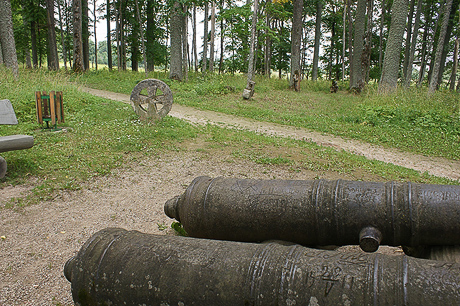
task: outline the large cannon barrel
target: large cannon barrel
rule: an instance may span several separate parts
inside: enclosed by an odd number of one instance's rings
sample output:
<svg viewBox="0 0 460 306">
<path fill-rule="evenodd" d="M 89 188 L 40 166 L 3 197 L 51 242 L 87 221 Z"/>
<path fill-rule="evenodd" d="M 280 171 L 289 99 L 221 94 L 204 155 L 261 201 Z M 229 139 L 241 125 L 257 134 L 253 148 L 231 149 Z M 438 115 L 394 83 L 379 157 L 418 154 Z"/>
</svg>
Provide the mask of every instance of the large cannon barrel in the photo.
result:
<svg viewBox="0 0 460 306">
<path fill-rule="evenodd" d="M 85 243 L 77 255 L 67 262 L 64 269 L 66 277 L 71 283 L 72 294 L 76 305 L 286 305 L 458 305 L 460 300 L 460 265 L 401 256 L 384 255 L 377 253 L 367 254 L 360 252 L 352 253 L 311 249 L 298 245 L 273 242 L 259 244 L 172 236 L 161 236 L 113 228 L 99 231 Z"/>
<path fill-rule="evenodd" d="M 190 236 L 201 238 L 208 238 L 241 241 L 260 241 L 275 239 L 290 241 L 304 245 L 338 245 L 359 244 L 364 251 L 375 251 L 380 244 L 396 246 L 443 245 L 460 245 L 460 186 L 389 182 L 388 183 L 336 180 L 262 180 L 227 178 L 219 177 L 213 179 L 205 176 L 195 178 L 183 194 L 167 201 L 165 205 L 165 213 L 170 217 L 178 220 Z"/>
</svg>

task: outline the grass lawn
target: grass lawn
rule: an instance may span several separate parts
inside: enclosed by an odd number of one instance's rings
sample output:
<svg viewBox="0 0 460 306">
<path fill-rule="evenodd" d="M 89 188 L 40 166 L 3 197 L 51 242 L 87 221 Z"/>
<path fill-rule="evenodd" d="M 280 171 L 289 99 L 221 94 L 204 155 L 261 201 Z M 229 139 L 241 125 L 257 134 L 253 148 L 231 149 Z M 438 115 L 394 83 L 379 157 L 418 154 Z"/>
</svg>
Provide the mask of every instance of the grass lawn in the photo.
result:
<svg viewBox="0 0 460 306">
<path fill-rule="evenodd" d="M 20 206 L 51 198 L 60 190 L 78 190 L 91 177 L 108 175 L 116 168 L 127 166 L 145 158 L 155 158 L 171 150 L 180 151 L 188 150 L 187 143 L 200 142 L 200 150 L 225 154 L 235 162 L 253 162 L 278 167 L 286 167 L 291 171 L 316 171 L 318 177 L 325 177 L 328 173 L 345 174 L 352 179 L 363 180 L 392 180 L 451 184 L 456 182 L 419 173 L 415 171 L 318 146 L 312 143 L 273 137 L 261 136 L 251 132 L 228 130 L 212 126 L 196 127 L 172 117 L 167 117 L 157 124 L 140 122 L 129 104 L 99 98 L 78 91 L 75 82 L 84 83 L 88 86 L 129 94 L 134 86 L 145 77 L 143 73 L 98 71 L 76 76 L 63 72 L 57 73 L 44 70 L 32 71 L 21 70 L 21 79 L 15 82 L 7 70 L 0 68 L 3 78 L 0 84 L 1 99 L 9 99 L 13 105 L 20 124 L 13 126 L 0 126 L 0 135 L 26 134 L 34 136 L 35 144 L 32 149 L 2 153 L 8 164 L 7 176 L 0 181 L 0 189 L 8 185 L 34 184 L 33 193 L 26 198 L 14 199 L 9 206 Z M 457 125 L 458 116 L 452 115 L 457 111 L 453 101 L 455 94 L 440 93 L 434 97 L 447 97 L 452 105 L 437 113 L 427 105 L 423 112 L 417 113 L 413 122 L 402 115 L 395 113 L 394 109 L 414 109 L 423 105 L 396 104 L 396 97 L 383 99 L 394 100 L 392 104 L 383 105 L 377 96 L 366 93 L 361 96 L 356 96 L 343 91 L 335 95 L 329 94 L 326 82 L 312 83 L 304 82 L 301 94 L 287 90 L 285 81 L 259 79 L 254 100 L 242 101 L 241 92 L 245 85 L 245 78 L 241 76 L 208 76 L 204 78 L 195 76 L 187 84 L 165 80 L 173 88 L 176 103 L 214 110 L 260 120 L 305 127 L 347 137 L 360 139 L 379 144 L 397 147 L 424 154 L 458 158 L 458 136 L 446 132 Z M 44 131 L 36 121 L 34 91 L 64 91 L 65 123 L 60 126 L 62 131 Z M 407 93 L 413 102 L 421 93 Z M 434 149 L 444 143 L 447 149 Z M 427 124 L 416 123 L 422 118 Z M 437 140 L 443 132 L 445 137 Z M 425 133 L 416 132 L 417 128 Z M 151 77 L 163 77 L 158 74 Z"/>
</svg>

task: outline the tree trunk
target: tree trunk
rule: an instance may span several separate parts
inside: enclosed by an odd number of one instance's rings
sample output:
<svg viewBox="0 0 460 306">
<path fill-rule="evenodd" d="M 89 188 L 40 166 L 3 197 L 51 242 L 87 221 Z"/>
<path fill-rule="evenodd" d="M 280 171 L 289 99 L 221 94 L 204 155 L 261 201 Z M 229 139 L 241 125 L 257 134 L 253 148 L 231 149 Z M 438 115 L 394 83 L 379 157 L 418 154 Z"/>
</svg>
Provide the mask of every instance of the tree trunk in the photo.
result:
<svg viewBox="0 0 460 306">
<path fill-rule="evenodd" d="M 207 69 L 207 61 L 208 41 L 208 25 L 209 13 L 208 2 L 205 2 L 204 17 L 204 28 L 203 47 L 202 67 L 202 72 L 205 73 Z"/>
<path fill-rule="evenodd" d="M 23 51 L 25 55 L 26 67 L 27 69 L 31 69 L 32 67 L 30 54 L 29 41 L 29 37 L 27 34 L 28 25 L 29 25 L 26 19 L 23 15 L 23 23 L 25 38 L 24 36 L 25 42 L 22 43 L 24 44 Z M 22 5 L 22 9 L 24 10 L 24 5 Z M 0 64 L 2 63 L 1 61 Z M 1 46 L 0 49 L 1 50 Z"/>
<path fill-rule="evenodd" d="M 140 31 L 141 37 L 142 55 L 143 53 L 144 66 L 146 78 L 148 78 L 148 67 L 146 55 L 146 51 L 144 39 L 144 33 L 142 24 L 140 16 L 139 6 L 138 4 L 138 0 L 135 0 L 136 10 L 137 18 L 137 22 L 138 20 Z"/>
<path fill-rule="evenodd" d="M 412 36 L 410 50 L 409 55 L 409 59 L 407 67 L 405 82 L 405 87 L 408 88 L 412 79 L 412 75 L 413 65 L 414 58 L 416 45 L 419 29 L 420 19 L 422 7 L 422 0 L 419 0 L 417 4 L 417 9 L 415 18 L 414 29 Z"/>
<path fill-rule="evenodd" d="M 424 19 L 426 20 L 424 26 L 424 33 L 422 39 L 421 61 L 420 67 L 419 76 L 417 83 L 417 87 L 421 87 L 421 85 L 423 81 L 427 63 L 427 55 L 429 43 L 428 40 L 428 36 L 430 28 L 428 21 L 432 19 L 431 9 L 428 3 L 425 7 L 424 14 Z"/>
<path fill-rule="evenodd" d="M 357 5 L 355 23 L 355 30 L 353 44 L 352 72 L 350 79 L 350 88 L 359 92 L 360 92 L 364 84 L 363 77 L 362 64 L 362 60 L 364 36 L 366 19 L 366 4 L 367 0 L 358 0 Z"/>
<path fill-rule="evenodd" d="M 353 65 L 352 67 L 353 59 L 353 30 L 352 13 L 352 9 L 351 9 L 353 2 L 353 0 L 347 0 L 348 6 L 348 12 L 347 16 L 348 20 L 348 42 L 349 56 L 348 54 L 349 62 L 349 71 L 350 85 L 351 83 L 351 78 L 353 75 Z"/>
<path fill-rule="evenodd" d="M 331 22 L 331 36 L 330 41 L 331 41 L 330 45 L 330 49 L 328 67 L 328 79 L 331 80 L 332 78 L 332 72 L 333 64 L 334 52 L 335 46 L 336 32 L 335 27 L 336 29 L 336 23 L 334 18 Z M 332 14 L 336 15 L 335 14 L 335 7 L 336 6 L 332 7 Z"/>
<path fill-rule="evenodd" d="M 456 81 L 456 77 L 458 65 L 458 54 L 459 44 L 459 40 L 457 37 L 455 41 L 455 46 L 453 60 L 453 66 L 450 81 L 450 91 L 454 91 L 455 89 Z"/>
<path fill-rule="evenodd" d="M 89 17 L 88 13 L 89 11 L 88 4 L 88 0 L 81 0 L 82 2 L 82 35 L 83 57 L 84 69 L 87 70 L 90 68 L 89 65 L 90 60 L 89 59 L 89 35 L 90 37 L 89 28 Z"/>
<path fill-rule="evenodd" d="M 435 56 L 435 51 L 437 47 L 437 38 L 439 38 L 439 35 L 437 36 L 439 24 L 440 26 L 442 19 L 442 12 L 439 12 L 437 17 L 436 18 L 435 25 L 432 37 L 431 38 L 429 47 L 428 51 L 429 53 L 428 58 L 429 56 L 429 69 L 427 75 L 428 83 L 430 82 L 432 73 L 434 68 Z M 445 0 L 441 0 L 440 5 L 440 9 L 438 10 L 442 11 L 444 9 L 442 9 L 445 5 Z"/>
<path fill-rule="evenodd" d="M 16 51 L 14 36 L 12 19 L 12 15 L 11 4 L 9 0 L 0 0 L 0 40 L 1 50 L 3 53 L 3 61 L 7 67 L 11 69 L 14 77 L 16 80 L 19 79 L 19 70 Z"/>
<path fill-rule="evenodd" d="M 440 65 L 440 69 L 438 75 L 438 84 L 442 84 L 444 72 L 445 65 L 447 56 L 450 49 L 449 46 L 450 39 L 452 32 L 454 24 L 454 20 L 456 13 L 457 13 L 460 0 L 453 0 L 453 2 L 450 11 L 448 24 L 446 32 L 445 41 L 442 54 Z"/>
<path fill-rule="evenodd" d="M 47 10 L 47 17 L 48 39 L 48 53 L 49 57 L 48 65 L 48 69 L 53 70 L 59 70 L 59 59 L 57 51 L 57 46 L 55 29 L 54 8 L 54 0 L 46 0 Z"/>
<path fill-rule="evenodd" d="M 73 38 L 74 49 L 73 52 L 73 70 L 78 73 L 84 71 L 83 55 L 82 36 L 82 23 L 81 4 L 81 0 L 73 0 L 73 9 L 72 7 L 73 15 L 73 31 L 74 29 Z"/>
<path fill-rule="evenodd" d="M 188 17 L 187 19 L 188 13 L 188 7 L 185 5 L 183 5 L 183 12 L 181 16 L 182 22 L 182 49 L 183 47 L 182 54 L 182 65 L 184 80 L 188 82 Z"/>
<path fill-rule="evenodd" d="M 139 51 L 138 42 L 139 38 L 138 29 L 137 25 L 133 27 L 131 37 L 132 41 L 130 41 L 131 59 L 131 70 L 137 72 L 139 69 L 139 65 L 138 61 L 139 55 Z"/>
<path fill-rule="evenodd" d="M 120 34 L 121 30 L 120 29 L 120 19 L 121 15 L 120 11 L 121 7 L 117 9 L 116 10 L 116 28 L 115 33 L 116 37 L 116 41 L 117 63 L 117 70 L 120 71 L 121 69 L 122 64 L 121 61 L 122 54 L 121 53 Z"/>
<path fill-rule="evenodd" d="M 95 45 L 94 53 L 95 66 L 95 70 L 98 70 L 98 61 L 97 54 L 98 48 L 96 30 L 97 26 L 96 25 L 97 21 L 96 10 L 96 0 L 93 0 L 93 6 L 94 26 L 93 26 Z"/>
<path fill-rule="evenodd" d="M 364 48 L 362 56 L 362 61 L 361 59 L 364 75 L 366 85 L 369 81 L 370 67 L 372 47 L 372 40 L 373 20 L 373 16 L 374 0 L 368 0 L 368 4 L 367 17 L 368 17 L 367 24 L 367 28 L 365 36 L 365 41 Z"/>
<path fill-rule="evenodd" d="M 170 74 L 169 78 L 181 81 L 183 79 L 182 68 L 182 38 L 181 38 L 183 22 L 181 17 L 182 11 L 181 4 L 176 1 L 171 9 L 170 24 L 170 42 L 171 46 L 170 69 Z"/>
<path fill-rule="evenodd" d="M 113 67 L 112 59 L 112 55 L 111 36 L 111 27 L 110 0 L 107 0 L 106 7 L 106 11 L 107 31 L 107 47 L 108 63 L 108 67 L 110 71 L 111 71 Z"/>
<path fill-rule="evenodd" d="M 36 27 L 36 23 L 33 19 L 31 22 L 31 42 L 32 58 L 33 68 L 38 68 L 38 51 L 37 46 Z"/>
<path fill-rule="evenodd" d="M 442 55 L 446 36 L 447 28 L 449 22 L 450 12 L 452 6 L 453 0 L 447 0 L 444 9 L 444 14 L 441 28 L 436 50 L 435 59 L 433 70 L 433 72 L 431 76 L 429 88 L 429 92 L 432 93 L 437 89 L 439 85 L 438 80 L 438 76 L 440 71 Z"/>
<path fill-rule="evenodd" d="M 147 69 L 149 71 L 154 71 L 155 65 L 155 43 L 156 39 L 155 30 L 156 26 L 155 19 L 155 0 L 147 0 L 146 3 L 147 3 L 146 14 L 147 19 L 146 34 L 146 42 L 144 52 L 146 53 Z"/>
<path fill-rule="evenodd" d="M 210 42 L 210 52 L 209 69 L 212 73 L 214 70 L 214 60 L 215 56 L 214 54 L 215 34 L 215 30 L 216 14 L 215 9 L 216 11 L 216 5 L 215 1 L 211 1 L 211 23 Z"/>
<path fill-rule="evenodd" d="M 224 27 L 224 21 L 223 17 L 220 21 L 221 36 L 220 39 L 220 48 L 221 54 L 220 52 L 219 70 L 219 74 L 223 73 L 223 68 L 224 50 L 224 36 L 225 38 L 224 32 L 225 34 Z M 225 1 L 221 0 L 220 11 L 221 13 L 222 11 L 224 6 L 224 2 Z"/>
<path fill-rule="evenodd" d="M 291 68 L 290 83 L 290 87 L 299 90 L 298 84 L 295 84 L 295 78 L 297 78 L 297 82 L 300 82 L 300 74 L 301 70 L 300 63 L 300 51 L 302 35 L 302 26 L 303 4 L 303 0 L 293 0 L 293 16 L 291 38 Z"/>
<path fill-rule="evenodd" d="M 65 41 L 64 37 L 63 24 L 62 20 L 61 9 L 60 0 L 57 1 L 59 18 L 60 30 L 61 42 L 62 48 L 62 52 L 65 70 L 67 70 L 67 58 Z"/>
<path fill-rule="evenodd" d="M 316 81 L 318 77 L 318 73 L 319 53 L 321 37 L 321 21 L 322 9 L 323 5 L 322 0 L 317 0 L 316 9 L 316 19 L 315 32 L 314 53 L 313 60 L 312 77 L 312 81 Z"/>
<path fill-rule="evenodd" d="M 119 27 L 120 33 L 119 32 L 120 38 L 120 42 L 121 62 L 122 70 L 125 71 L 127 70 L 126 48 L 125 39 L 125 18 L 123 12 L 125 8 L 123 5 L 123 1 L 120 1 L 120 29 Z"/>
<path fill-rule="evenodd" d="M 344 0 L 343 9 L 343 21 L 342 19 L 343 24 L 342 43 L 342 81 L 344 81 L 345 77 L 345 66 L 346 46 L 346 26 L 347 6 L 347 2 L 348 1 Z"/>
<path fill-rule="evenodd" d="M 382 10 L 380 23 L 379 36 L 379 59 L 378 66 L 379 64 L 379 69 L 381 72 L 383 60 L 383 32 L 385 16 L 386 13 L 385 0 L 382 0 L 381 3 L 381 10 Z"/>
<path fill-rule="evenodd" d="M 252 20 L 251 33 L 250 48 L 248 68 L 247 81 L 247 87 L 248 89 L 253 86 L 249 84 L 254 80 L 254 77 L 255 72 L 254 65 L 254 52 L 255 48 L 256 32 L 257 19 L 258 11 L 258 0 L 254 0 L 254 8 Z"/>
<path fill-rule="evenodd" d="M 0 41 L 0 65 L 3 65 L 4 64 L 2 52 L 1 42 L 1 38 Z"/>
<path fill-rule="evenodd" d="M 403 66 L 403 78 L 404 84 L 406 84 L 408 79 L 410 80 L 411 76 L 409 75 L 408 74 L 408 69 L 410 53 L 411 46 L 412 32 L 412 23 L 414 12 L 415 4 L 415 0 L 410 0 L 410 7 L 407 22 L 407 31 L 406 35 L 405 52 Z"/>
<path fill-rule="evenodd" d="M 193 46 L 193 50 L 194 64 L 195 72 L 198 72 L 198 61 L 197 42 L 197 35 L 196 26 L 197 28 L 196 19 L 196 4 L 193 4 L 193 13 L 192 17 L 193 21 L 192 20 L 193 30 L 192 40 Z"/>
<path fill-rule="evenodd" d="M 271 78 L 271 38 L 269 33 L 271 29 L 270 25 L 271 21 L 271 18 L 270 13 L 266 8 L 266 13 L 265 28 L 266 26 L 265 35 L 265 40 L 264 61 L 264 72 L 267 78 Z M 266 6 L 271 4 L 272 2 L 271 0 L 267 0 L 266 2 Z"/>
<path fill-rule="evenodd" d="M 391 10 L 391 14 L 392 18 L 387 42 L 386 46 L 381 79 L 379 85 L 379 91 L 384 93 L 396 90 L 400 65 L 400 57 L 404 32 L 406 24 L 408 5 L 408 0 L 394 0 Z"/>
</svg>

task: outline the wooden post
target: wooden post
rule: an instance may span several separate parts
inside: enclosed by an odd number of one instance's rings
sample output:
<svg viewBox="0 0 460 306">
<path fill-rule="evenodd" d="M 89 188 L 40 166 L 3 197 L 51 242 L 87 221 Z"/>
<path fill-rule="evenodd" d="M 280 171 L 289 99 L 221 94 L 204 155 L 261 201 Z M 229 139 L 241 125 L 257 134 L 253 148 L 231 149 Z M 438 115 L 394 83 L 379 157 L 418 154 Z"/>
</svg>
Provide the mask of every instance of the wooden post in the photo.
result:
<svg viewBox="0 0 460 306">
<path fill-rule="evenodd" d="M 55 92 L 53 91 L 51 91 L 49 95 L 50 106 L 51 124 L 54 125 L 56 124 L 56 113 L 55 96 Z"/>
<path fill-rule="evenodd" d="M 39 124 L 43 124 L 42 104 L 41 93 L 40 91 L 36 91 L 35 93 L 36 99 L 36 104 L 37 116 L 37 120 Z"/>
<path fill-rule="evenodd" d="M 59 124 L 63 122 L 64 122 L 63 113 L 62 93 L 61 91 L 57 91 L 55 95 L 56 99 L 55 101 L 56 105 L 56 110 L 57 120 Z"/>
</svg>

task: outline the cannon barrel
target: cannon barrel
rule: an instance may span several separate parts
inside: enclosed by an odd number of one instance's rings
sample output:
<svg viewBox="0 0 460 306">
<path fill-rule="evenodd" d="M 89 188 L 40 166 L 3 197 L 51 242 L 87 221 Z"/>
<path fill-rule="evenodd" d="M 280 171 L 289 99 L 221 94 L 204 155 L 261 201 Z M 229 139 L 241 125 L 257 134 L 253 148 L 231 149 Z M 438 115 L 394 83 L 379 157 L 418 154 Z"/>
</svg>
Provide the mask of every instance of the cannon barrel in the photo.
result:
<svg viewBox="0 0 460 306">
<path fill-rule="evenodd" d="M 336 180 L 262 180 L 227 178 L 219 177 L 213 179 L 205 176 L 195 178 L 183 194 L 167 201 L 164 208 L 167 215 L 178 220 L 189 235 L 194 237 L 242 241 L 262 241 L 272 239 L 290 241 L 304 245 L 340 245 L 359 244 L 363 250 L 370 252 L 375 251 L 380 244 L 396 246 L 443 245 L 460 245 L 460 186 L 389 182 L 388 183 Z"/>
<path fill-rule="evenodd" d="M 270 242 L 261 244 L 146 234 L 114 228 L 109 228 L 96 233 L 83 246 L 77 255 L 67 262 L 64 269 L 65 276 L 71 283 L 72 296 L 76 305 L 268 305 L 448 305 L 457 305 L 460 300 L 460 265 L 401 256 L 384 255 L 379 253 L 345 252 L 310 249 L 299 245 Z"/>
</svg>

